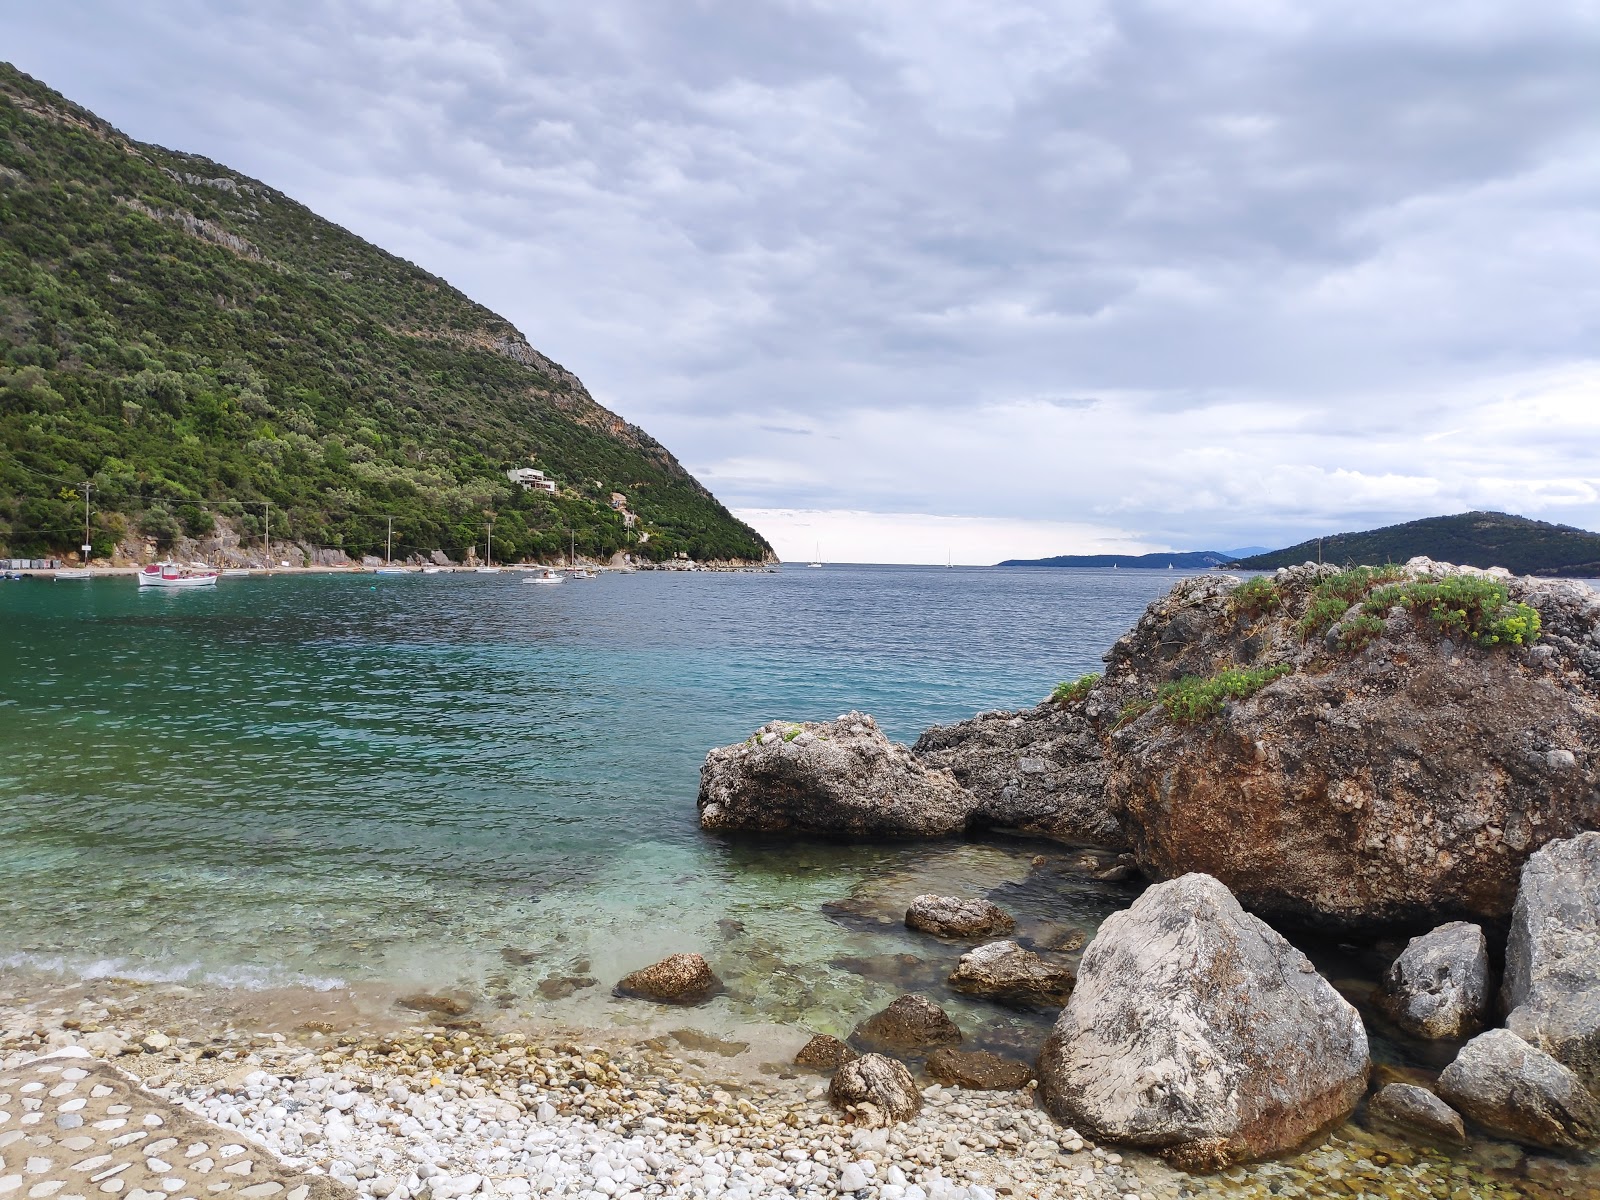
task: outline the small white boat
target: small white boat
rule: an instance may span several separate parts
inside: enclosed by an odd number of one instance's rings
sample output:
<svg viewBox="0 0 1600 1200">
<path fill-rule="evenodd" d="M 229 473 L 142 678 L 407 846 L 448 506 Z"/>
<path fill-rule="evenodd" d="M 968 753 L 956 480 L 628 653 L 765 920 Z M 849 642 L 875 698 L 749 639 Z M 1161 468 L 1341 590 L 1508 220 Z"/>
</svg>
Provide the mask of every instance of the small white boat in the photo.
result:
<svg viewBox="0 0 1600 1200">
<path fill-rule="evenodd" d="M 558 584 L 565 581 L 565 577 L 556 571 L 546 568 L 525 578 L 523 583 L 532 584 Z"/>
<path fill-rule="evenodd" d="M 597 577 L 595 574 L 583 568 L 577 568 L 567 571 L 567 578 L 576 580 L 585 579 L 593 579 Z"/>
<path fill-rule="evenodd" d="M 95 577 L 93 572 L 87 568 L 58 570 L 54 575 L 55 581 L 72 580 L 89 580 Z"/>
<path fill-rule="evenodd" d="M 174 562 L 165 562 L 146 566 L 137 575 L 139 587 L 193 588 L 215 586 L 219 577 L 219 572 L 211 570 L 201 572 L 185 568 Z"/>
<path fill-rule="evenodd" d="M 498 567 L 485 566 L 481 566 L 475 569 L 475 573 L 482 574 L 500 574 L 502 569 Z"/>
<path fill-rule="evenodd" d="M 409 573 L 407 569 L 396 567 L 381 567 L 374 570 L 374 574 L 381 575 L 404 575 Z"/>
<path fill-rule="evenodd" d="M 436 566 L 426 566 L 422 568 L 422 574 L 438 574 L 443 572 L 443 568 Z"/>
</svg>

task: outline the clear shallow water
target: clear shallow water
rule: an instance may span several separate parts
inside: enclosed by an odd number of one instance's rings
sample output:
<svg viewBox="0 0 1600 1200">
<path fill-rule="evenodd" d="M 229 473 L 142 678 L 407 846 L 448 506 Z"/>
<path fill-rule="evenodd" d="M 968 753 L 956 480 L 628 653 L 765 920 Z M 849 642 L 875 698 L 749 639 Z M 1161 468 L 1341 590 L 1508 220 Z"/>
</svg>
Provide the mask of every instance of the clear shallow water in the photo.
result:
<svg viewBox="0 0 1600 1200">
<path fill-rule="evenodd" d="M 131 579 L 0 585 L 0 963 L 246 985 L 367 981 L 468 989 L 510 1007 L 549 1005 L 537 984 L 565 975 L 600 979 L 568 1001 L 591 1019 L 621 1018 L 605 994 L 617 976 L 674 949 L 704 950 L 731 984 L 723 1015 L 844 1029 L 899 987 L 893 955 L 933 950 L 881 917 L 936 878 L 982 890 L 1024 879 L 1035 845 L 855 846 L 707 838 L 694 821 L 698 769 L 708 747 L 740 739 L 770 718 L 821 719 L 858 706 L 908 742 L 929 724 L 1036 702 L 1058 681 L 1098 667 L 1100 655 L 1175 578 L 1170 572 L 1004 571 L 833 567 L 748 575 L 639 573 L 542 589 L 511 575 L 225 578 L 213 592 L 141 594 Z M 1093 924 L 1128 895 L 1087 882 L 1019 900 L 1032 922 Z M 824 913 L 822 905 L 855 895 L 855 916 Z"/>
</svg>

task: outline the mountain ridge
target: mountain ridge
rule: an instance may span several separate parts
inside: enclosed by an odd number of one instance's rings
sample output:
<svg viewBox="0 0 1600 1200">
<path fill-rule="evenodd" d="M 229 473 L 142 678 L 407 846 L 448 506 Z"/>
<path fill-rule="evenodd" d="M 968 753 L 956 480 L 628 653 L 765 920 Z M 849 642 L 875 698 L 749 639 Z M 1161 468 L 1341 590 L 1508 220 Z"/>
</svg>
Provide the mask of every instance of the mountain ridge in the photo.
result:
<svg viewBox="0 0 1600 1200">
<path fill-rule="evenodd" d="M 0 64 L 0 543 L 15 553 L 76 547 L 84 534 L 82 484 L 93 491 L 90 537 L 100 556 L 117 547 L 164 547 L 222 525 L 255 539 L 270 506 L 273 534 L 355 555 L 382 548 L 389 518 L 406 553 L 465 555 L 493 520 L 496 559 L 550 558 L 575 543 L 584 553 L 754 561 L 773 557 L 767 541 L 733 515 L 650 434 L 595 402 L 576 374 L 539 351 L 511 323 L 423 269 L 324 219 L 277 189 L 204 157 L 142 143 L 9 64 Z M 557 490 L 522 489 L 505 472 L 532 465 L 547 473 Z"/>
</svg>

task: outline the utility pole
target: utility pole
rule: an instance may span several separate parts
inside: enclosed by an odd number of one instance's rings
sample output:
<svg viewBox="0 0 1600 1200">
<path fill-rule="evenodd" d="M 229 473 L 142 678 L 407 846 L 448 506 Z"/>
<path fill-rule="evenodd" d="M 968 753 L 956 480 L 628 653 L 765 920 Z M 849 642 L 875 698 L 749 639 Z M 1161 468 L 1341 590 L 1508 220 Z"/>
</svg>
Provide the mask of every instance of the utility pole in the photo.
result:
<svg viewBox="0 0 1600 1200">
<path fill-rule="evenodd" d="M 83 561 L 84 567 L 88 566 L 92 545 L 90 533 L 90 492 L 93 484 L 86 479 L 82 485 L 85 499 L 85 529 L 82 547 Z"/>
<path fill-rule="evenodd" d="M 493 567 L 492 548 L 492 538 L 493 520 L 487 521 L 486 550 L 486 565 Z"/>
<path fill-rule="evenodd" d="M 270 539 L 270 501 L 263 501 L 264 507 L 265 533 L 265 552 L 268 568 L 272 568 L 272 555 Z"/>
<path fill-rule="evenodd" d="M 393 516 L 387 517 L 388 527 L 386 537 L 386 546 L 385 565 L 388 566 L 392 564 L 392 528 Z"/>
</svg>

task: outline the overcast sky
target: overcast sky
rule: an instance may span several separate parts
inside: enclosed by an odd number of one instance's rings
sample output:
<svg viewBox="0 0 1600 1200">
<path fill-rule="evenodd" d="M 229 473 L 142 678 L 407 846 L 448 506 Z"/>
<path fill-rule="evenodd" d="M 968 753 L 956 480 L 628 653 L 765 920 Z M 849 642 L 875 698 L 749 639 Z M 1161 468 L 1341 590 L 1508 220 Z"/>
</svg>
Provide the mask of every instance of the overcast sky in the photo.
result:
<svg viewBox="0 0 1600 1200">
<path fill-rule="evenodd" d="M 138 138 L 209 156 L 278 187 L 359 234 L 437 273 L 520 326 L 535 345 L 580 375 L 598 400 L 651 431 L 788 557 L 963 562 L 1048 553 L 1267 545 L 1469 508 L 1496 508 L 1600 529 L 1600 9 L 1593 3 L 1204 0 L 1039 5 L 1001 0 L 459 0 L 325 0 L 303 3 L 63 1 L 6 7 L 3 55 Z"/>
</svg>

